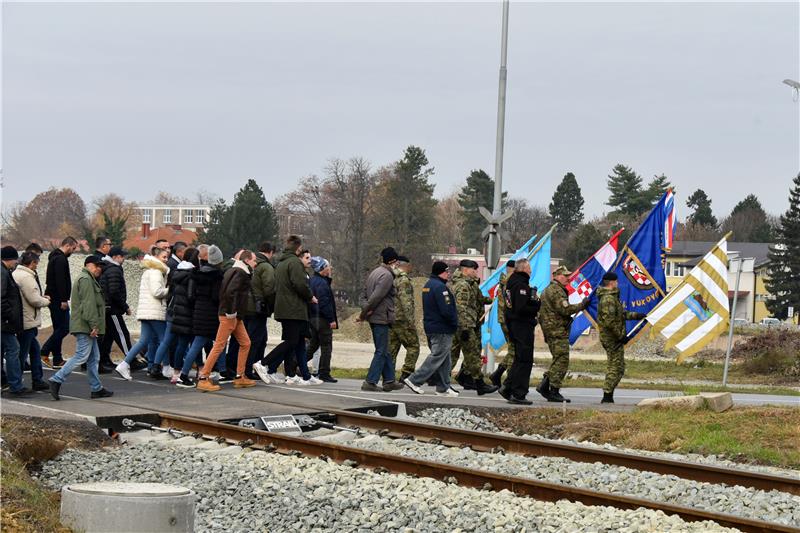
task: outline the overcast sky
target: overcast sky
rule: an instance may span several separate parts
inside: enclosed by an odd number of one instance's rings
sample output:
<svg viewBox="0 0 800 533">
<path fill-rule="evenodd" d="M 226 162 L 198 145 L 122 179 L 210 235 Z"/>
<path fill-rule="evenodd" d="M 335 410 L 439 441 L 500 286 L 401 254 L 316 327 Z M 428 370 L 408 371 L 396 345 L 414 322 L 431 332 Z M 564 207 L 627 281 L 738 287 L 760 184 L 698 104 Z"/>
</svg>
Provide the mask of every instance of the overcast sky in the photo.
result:
<svg viewBox="0 0 800 533">
<path fill-rule="evenodd" d="M 377 166 L 397 160 L 409 143 L 423 147 L 435 169 L 436 196 L 442 197 L 461 184 L 472 168 L 482 168 L 493 175 L 501 12 L 501 3 L 215 4 L 3 4 L 3 204 L 24 200 L 51 186 L 72 186 L 88 201 L 111 190 L 135 201 L 149 200 L 160 190 L 191 197 L 200 188 L 230 199 L 250 176 L 258 180 L 269 200 L 290 190 L 301 176 L 321 172 L 329 158 L 363 156 Z M 800 10 L 798 3 L 624 4 L 555 4 L 511 2 L 504 189 L 545 207 L 564 173 L 574 171 L 586 199 L 585 213 L 590 216 L 607 211 L 606 176 L 617 162 L 629 165 L 647 179 L 664 172 L 677 187 L 680 218 L 686 216 L 685 198 L 700 186 L 711 196 L 715 213 L 720 217 L 749 192 L 756 193 L 770 213 L 785 211 L 791 179 L 800 169 L 800 106 L 781 79 L 800 79 Z"/>
</svg>

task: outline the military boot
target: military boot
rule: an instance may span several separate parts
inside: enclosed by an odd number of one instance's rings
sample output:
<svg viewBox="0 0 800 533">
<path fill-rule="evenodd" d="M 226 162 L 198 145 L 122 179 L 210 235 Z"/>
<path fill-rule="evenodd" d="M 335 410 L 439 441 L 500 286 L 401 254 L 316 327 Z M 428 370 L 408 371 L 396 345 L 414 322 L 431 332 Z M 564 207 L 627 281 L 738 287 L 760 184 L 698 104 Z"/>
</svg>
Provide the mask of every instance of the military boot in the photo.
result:
<svg viewBox="0 0 800 533">
<path fill-rule="evenodd" d="M 475 390 L 476 386 L 474 381 L 472 377 L 467 374 L 462 368 L 456 376 L 456 381 L 462 386 L 464 390 Z"/>
<path fill-rule="evenodd" d="M 490 380 L 492 384 L 499 387 L 502 381 L 502 377 L 506 369 L 506 367 L 501 363 L 494 372 L 490 376 Z"/>
<path fill-rule="evenodd" d="M 563 402 L 570 403 L 571 400 L 564 398 L 560 393 L 560 388 L 549 388 L 549 396 L 547 397 L 548 401 L 553 402 Z"/>
<path fill-rule="evenodd" d="M 536 388 L 536 391 L 545 398 L 549 400 L 550 394 L 549 377 L 546 373 L 540 383 Z"/>
<path fill-rule="evenodd" d="M 474 380 L 475 389 L 479 396 L 492 393 L 497 391 L 499 387 L 494 385 L 489 385 L 485 383 L 482 377 L 478 377 L 480 378 Z"/>
<path fill-rule="evenodd" d="M 603 397 L 601 401 L 601 403 L 614 403 L 613 392 L 613 391 L 609 393 L 604 392 Z"/>
</svg>

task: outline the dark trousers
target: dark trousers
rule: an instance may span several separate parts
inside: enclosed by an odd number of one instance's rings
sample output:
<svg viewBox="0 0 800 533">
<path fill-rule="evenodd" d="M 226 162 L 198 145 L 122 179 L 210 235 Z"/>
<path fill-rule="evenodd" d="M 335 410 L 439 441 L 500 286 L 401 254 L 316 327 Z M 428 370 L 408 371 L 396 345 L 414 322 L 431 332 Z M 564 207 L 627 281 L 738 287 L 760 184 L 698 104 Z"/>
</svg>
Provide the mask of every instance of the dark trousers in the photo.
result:
<svg viewBox="0 0 800 533">
<path fill-rule="evenodd" d="M 69 333 L 70 314 L 69 309 L 62 310 L 59 303 L 49 305 L 53 327 L 53 332 L 42 347 L 42 355 L 45 356 L 52 354 L 54 363 L 63 362 L 62 345 L 62 341 Z"/>
<path fill-rule="evenodd" d="M 275 373 L 282 361 L 288 376 L 294 375 L 296 371 L 297 361 L 295 353 L 298 349 L 297 345 L 301 342 L 305 342 L 305 338 L 308 330 L 308 322 L 303 320 L 282 320 L 282 342 L 275 347 L 269 354 L 262 358 L 262 364 L 268 367 L 270 373 Z"/>
<path fill-rule="evenodd" d="M 105 317 L 106 323 L 105 333 L 101 338 L 99 345 L 100 357 L 100 364 L 105 364 L 109 365 L 113 364 L 110 355 L 113 343 L 117 344 L 123 354 L 127 354 L 132 345 L 129 332 L 124 320 L 124 315 L 118 314 L 113 314 L 107 310 Z"/>
<path fill-rule="evenodd" d="M 266 349 L 267 339 L 267 319 L 266 315 L 255 315 L 244 319 L 244 325 L 251 342 L 251 346 L 246 363 L 245 375 L 252 375 L 252 365 L 263 358 Z M 233 352 L 237 354 L 239 346 L 237 341 L 232 337 L 229 343 L 229 353 Z M 228 368 L 236 368 L 234 367 L 228 366 Z"/>
<path fill-rule="evenodd" d="M 528 393 L 531 373 L 533 364 L 534 332 L 534 325 L 527 323 L 514 321 L 508 324 L 509 334 L 514 345 L 515 351 L 515 358 L 510 372 L 509 383 L 512 396 L 520 399 L 525 398 Z"/>
<path fill-rule="evenodd" d="M 321 352 L 319 362 L 319 368 L 317 369 L 319 376 L 330 376 L 331 370 L 332 346 L 332 330 L 329 323 L 325 318 L 315 317 L 310 320 L 311 332 L 311 336 L 307 352 L 307 354 L 312 356 L 319 348 Z"/>
</svg>

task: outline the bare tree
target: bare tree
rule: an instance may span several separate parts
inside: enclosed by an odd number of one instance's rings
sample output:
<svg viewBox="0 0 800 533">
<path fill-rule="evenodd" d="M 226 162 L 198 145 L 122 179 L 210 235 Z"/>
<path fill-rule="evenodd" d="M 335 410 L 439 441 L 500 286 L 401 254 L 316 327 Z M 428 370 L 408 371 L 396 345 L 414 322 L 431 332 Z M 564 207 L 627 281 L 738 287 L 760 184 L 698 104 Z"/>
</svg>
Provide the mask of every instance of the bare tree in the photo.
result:
<svg viewBox="0 0 800 533">
<path fill-rule="evenodd" d="M 527 241 L 533 234 L 543 235 L 549 228 L 551 224 L 549 213 L 544 207 L 536 206 L 530 206 L 526 200 L 522 198 L 512 198 L 507 201 L 507 209 L 513 213 L 510 219 L 502 225 L 508 234 L 508 238 L 504 240 L 503 245 L 506 252 L 512 252 Z"/>
<path fill-rule="evenodd" d="M 435 221 L 436 229 L 434 243 L 440 250 L 446 250 L 450 245 L 454 245 L 458 250 L 463 249 L 464 245 L 463 228 L 464 230 L 464 218 L 463 209 L 458 200 L 458 191 L 454 191 L 449 195 L 438 202 L 435 209 Z"/>
</svg>

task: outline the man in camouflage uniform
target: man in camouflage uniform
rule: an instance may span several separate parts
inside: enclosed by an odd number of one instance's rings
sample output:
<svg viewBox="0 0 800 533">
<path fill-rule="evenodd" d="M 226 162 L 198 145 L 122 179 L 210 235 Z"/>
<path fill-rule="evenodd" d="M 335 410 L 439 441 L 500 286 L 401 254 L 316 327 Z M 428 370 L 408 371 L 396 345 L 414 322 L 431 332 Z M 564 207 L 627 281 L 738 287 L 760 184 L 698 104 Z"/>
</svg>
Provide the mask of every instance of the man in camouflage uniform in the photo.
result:
<svg viewBox="0 0 800 533">
<path fill-rule="evenodd" d="M 516 262 L 512 259 L 507 262 L 505 271 L 500 278 L 496 295 L 498 306 L 498 321 L 504 334 L 506 341 L 507 354 L 501 363 L 497 367 L 490 377 L 492 384 L 499 387 L 502 381 L 502 377 L 505 371 L 510 369 L 513 365 L 515 353 L 514 343 L 511 342 L 505 318 L 506 305 L 506 301 L 504 297 L 507 280 L 513 274 Z"/>
<path fill-rule="evenodd" d="M 451 279 L 451 289 L 455 298 L 458 317 L 458 329 L 454 335 L 451 356 L 452 363 L 454 367 L 462 350 L 464 354 L 464 361 L 461 369 L 456 379 L 466 390 L 475 389 L 479 395 L 495 392 L 499 387 L 486 384 L 483 380 L 481 372 L 481 337 L 480 328 L 483 321 L 484 306 L 490 304 L 492 300 L 483 296 L 479 286 L 478 264 L 474 261 L 467 259 L 460 262 L 459 268 Z"/>
<path fill-rule="evenodd" d="M 404 256 L 399 256 L 395 271 L 395 320 L 390 329 L 389 336 L 389 353 L 394 365 L 401 346 L 405 347 L 406 353 L 401 373 L 400 382 L 404 380 L 414 372 L 420 352 L 420 346 L 415 317 L 415 307 L 413 285 L 409 276 L 412 266 L 409 259 Z"/>
<path fill-rule="evenodd" d="M 553 273 L 553 280 L 544 291 L 541 296 L 541 307 L 537 318 L 552 356 L 552 362 L 542 381 L 536 390 L 549 401 L 556 402 L 571 402 L 560 394 L 559 390 L 566 375 L 569 364 L 569 334 L 572 322 L 572 315 L 583 310 L 588 306 L 588 298 L 578 304 L 570 304 L 568 300 L 568 294 L 565 288 L 568 284 L 568 278 L 572 273 L 564 266 L 560 266 Z"/>
<path fill-rule="evenodd" d="M 626 333 L 626 320 L 640 320 L 647 316 L 641 313 L 625 311 L 619 298 L 618 277 L 614 272 L 608 272 L 603 277 L 603 285 L 597 290 L 598 302 L 597 321 L 601 343 L 607 354 L 607 371 L 603 388 L 604 394 L 601 403 L 614 403 L 613 393 L 624 373 L 624 346 L 628 340 Z"/>
</svg>

